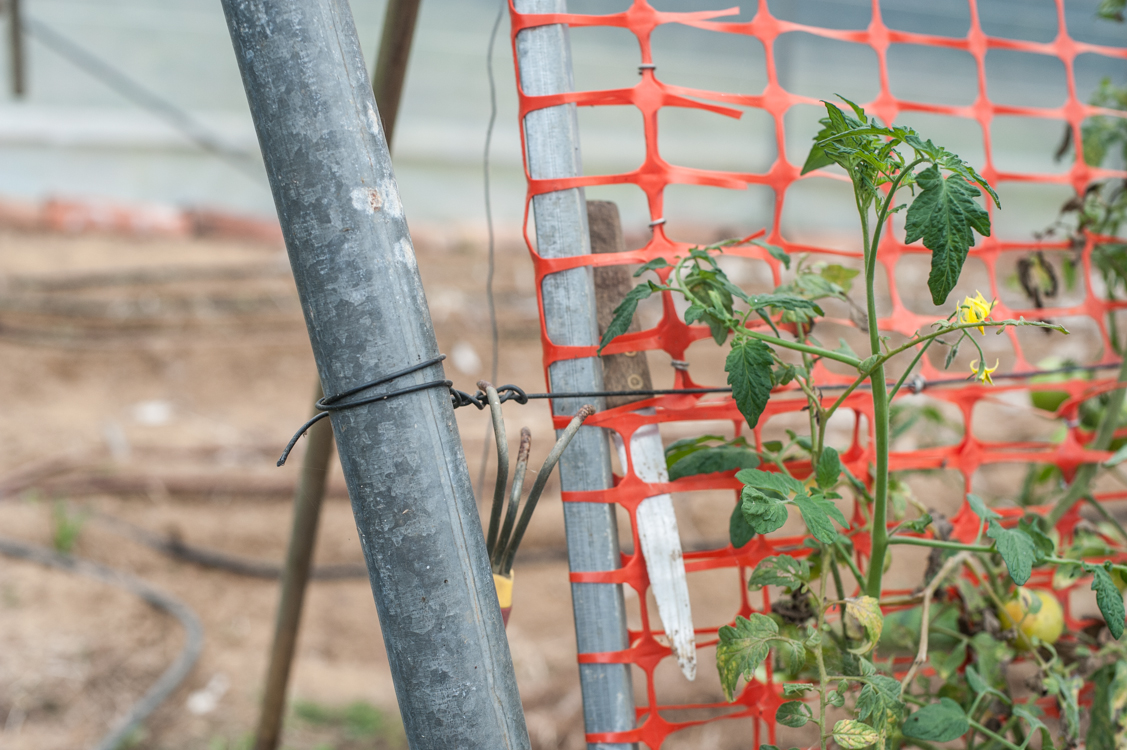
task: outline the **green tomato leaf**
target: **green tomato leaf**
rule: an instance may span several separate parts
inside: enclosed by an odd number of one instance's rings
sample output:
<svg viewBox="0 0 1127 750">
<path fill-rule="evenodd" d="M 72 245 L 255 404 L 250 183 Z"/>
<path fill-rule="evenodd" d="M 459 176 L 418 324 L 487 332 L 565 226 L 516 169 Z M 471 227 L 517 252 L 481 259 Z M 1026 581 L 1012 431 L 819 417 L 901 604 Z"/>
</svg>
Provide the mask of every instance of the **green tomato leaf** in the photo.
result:
<svg viewBox="0 0 1127 750">
<path fill-rule="evenodd" d="M 968 719 L 962 707 L 951 698 L 940 698 L 940 702 L 927 705 L 911 714 L 903 723 L 902 732 L 909 738 L 935 742 L 947 742 L 952 741 L 965 734 L 969 729 Z"/>
<path fill-rule="evenodd" d="M 842 513 L 831 500 L 825 498 L 816 493 L 813 497 L 802 494 L 796 495 L 793 502 L 799 509 L 808 529 L 814 537 L 825 544 L 832 544 L 838 537 L 838 533 L 830 519 L 837 521 L 843 528 L 847 526 L 847 521 Z"/>
<path fill-rule="evenodd" d="M 983 499 L 972 493 L 967 493 L 967 500 L 973 510 L 983 522 L 989 521 L 991 519 L 997 519 L 1002 516 L 988 507 Z"/>
<path fill-rule="evenodd" d="M 1109 572 L 1110 563 L 1100 566 L 1083 563 L 1084 570 L 1094 575 L 1090 589 L 1096 592 L 1097 604 L 1113 637 L 1119 639 L 1124 632 L 1125 612 L 1123 598 L 1114 583 Z"/>
<path fill-rule="evenodd" d="M 811 683 L 787 683 L 783 685 L 783 697 L 792 697 L 800 695 L 816 690 L 817 686 Z"/>
<path fill-rule="evenodd" d="M 646 263 L 637 269 L 633 275 L 636 278 L 642 275 L 646 272 L 669 267 L 671 265 L 663 258 L 659 257 Z"/>
<path fill-rule="evenodd" d="M 879 740 L 880 735 L 874 728 L 860 721 L 852 720 L 840 720 L 833 726 L 833 738 L 841 747 L 851 750 L 858 750 L 874 744 Z"/>
<path fill-rule="evenodd" d="M 771 490 L 778 493 L 784 497 L 788 497 L 792 494 L 805 494 L 805 488 L 801 482 L 781 472 L 771 472 L 755 469 L 747 469 L 737 473 L 735 478 L 747 486 L 760 490 Z"/>
<path fill-rule="evenodd" d="M 748 243 L 766 249 L 770 256 L 781 263 L 788 271 L 790 267 L 790 256 L 781 248 L 761 240 L 757 239 L 753 239 Z"/>
<path fill-rule="evenodd" d="M 771 348 L 757 339 L 736 339 L 733 343 L 725 364 L 725 370 L 728 374 L 727 381 L 733 390 L 733 397 L 739 410 L 751 427 L 755 427 L 769 399 L 772 386 L 771 373 L 773 364 Z"/>
<path fill-rule="evenodd" d="M 777 530 L 785 524 L 788 517 L 787 507 L 781 499 L 774 495 L 769 495 L 750 487 L 745 487 L 741 494 L 741 501 L 740 508 L 746 522 L 754 533 L 767 534 Z"/>
<path fill-rule="evenodd" d="M 668 465 L 670 481 L 674 481 L 684 477 L 731 471 L 737 469 L 748 469 L 757 467 L 759 463 L 758 454 L 746 447 L 742 439 L 740 443 L 727 443 L 717 446 L 701 446 L 699 449 L 686 454 L 677 461 Z"/>
<path fill-rule="evenodd" d="M 976 694 L 981 694 L 990 688 L 975 669 L 973 665 L 968 665 L 965 671 L 965 675 L 968 684 Z"/>
<path fill-rule="evenodd" d="M 903 704 L 900 700 L 901 690 L 899 681 L 889 676 L 872 674 L 858 696 L 856 707 L 857 717 L 863 721 L 869 721 L 876 724 L 882 724 L 899 717 L 904 709 Z M 842 691 L 846 685 L 842 684 L 838 690 Z M 861 660 L 863 664 L 870 664 L 865 660 Z"/>
<path fill-rule="evenodd" d="M 801 701 L 788 701 L 780 705 L 776 712 L 776 722 L 792 728 L 799 728 L 803 726 L 813 718 L 811 709 L 807 704 Z"/>
<path fill-rule="evenodd" d="M 1017 585 L 1022 586 L 1029 580 L 1033 566 L 1038 558 L 1038 551 L 1034 540 L 1020 528 L 1008 529 L 1001 526 L 995 519 L 991 519 L 987 532 L 987 536 L 995 540 L 995 547 L 1007 565 L 1011 578 Z"/>
<path fill-rule="evenodd" d="M 901 526 L 902 530 L 920 534 L 924 533 L 933 520 L 930 514 L 925 513 L 923 516 L 909 521 L 904 522 Z"/>
<path fill-rule="evenodd" d="M 735 549 L 740 549 L 750 542 L 754 537 L 756 533 L 747 521 L 742 510 L 742 500 L 737 502 L 730 517 L 729 526 L 729 536 L 730 542 Z"/>
<path fill-rule="evenodd" d="M 969 249 L 974 243 L 973 230 L 984 236 L 990 236 L 990 215 L 973 200 L 982 193 L 962 176 L 955 173 L 944 179 L 938 165 L 933 164 L 915 177 L 921 190 L 907 211 L 905 228 L 907 245 L 921 239 L 925 247 L 932 251 L 932 261 L 928 284 L 934 305 L 943 305 L 957 283 Z"/>
<path fill-rule="evenodd" d="M 832 489 L 836 484 L 840 476 L 842 468 L 838 452 L 833 447 L 824 447 L 816 468 L 816 481 L 819 487 L 825 490 Z"/>
<path fill-rule="evenodd" d="M 851 288 L 853 279 L 860 273 L 859 269 L 848 268 L 837 264 L 830 264 L 821 269 L 820 274 L 825 279 L 841 288 L 844 292 L 848 292 Z"/>
<path fill-rule="evenodd" d="M 789 555 L 769 556 L 760 561 L 751 575 L 748 584 L 749 589 L 762 587 L 770 585 L 776 585 L 795 590 L 800 590 L 810 582 L 810 567 L 806 560 L 793 557 Z"/>
<path fill-rule="evenodd" d="M 753 612 L 748 618 L 737 617 L 734 626 L 724 626 L 719 629 L 716 659 L 723 690 L 729 702 L 733 700 L 736 687 L 741 676 L 749 681 L 768 655 L 770 639 L 778 637 L 778 625 L 769 617 Z"/>
<path fill-rule="evenodd" d="M 1055 552 L 1055 545 L 1050 537 L 1043 533 L 1040 528 L 1026 520 L 1022 519 L 1019 523 L 1018 528 L 1029 536 L 1033 541 L 1036 548 L 1037 557 L 1035 563 L 1039 565 L 1044 562 L 1045 558 L 1052 556 Z"/>
<path fill-rule="evenodd" d="M 1123 662 L 1105 665 L 1092 674 L 1089 679 L 1094 685 L 1094 693 L 1091 704 L 1090 723 L 1086 738 L 1086 750 L 1116 750 L 1116 736 L 1120 729 L 1116 721 L 1117 707 L 1113 705 L 1115 690 L 1113 686 L 1116 681 L 1117 673 L 1122 677 L 1126 671 Z"/>
<path fill-rule="evenodd" d="M 597 353 L 601 353 L 604 348 L 616 338 L 627 331 L 635 313 L 639 302 L 651 296 L 655 290 L 661 289 L 649 281 L 632 289 L 614 311 L 614 317 L 603 334 Z"/>
<path fill-rule="evenodd" d="M 708 443 L 726 443 L 725 437 L 717 435 L 706 435 L 693 438 L 681 439 L 667 446 L 664 451 L 666 459 L 667 467 L 671 467 L 683 458 L 693 452 L 709 447 Z"/>
</svg>

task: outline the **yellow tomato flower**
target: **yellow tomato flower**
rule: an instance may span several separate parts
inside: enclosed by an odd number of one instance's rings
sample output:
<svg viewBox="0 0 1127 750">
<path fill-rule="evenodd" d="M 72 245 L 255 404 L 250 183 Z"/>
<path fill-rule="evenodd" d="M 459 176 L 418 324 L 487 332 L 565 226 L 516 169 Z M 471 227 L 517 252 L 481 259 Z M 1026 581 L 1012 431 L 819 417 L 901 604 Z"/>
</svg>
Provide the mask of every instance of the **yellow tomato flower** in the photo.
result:
<svg viewBox="0 0 1127 750">
<path fill-rule="evenodd" d="M 965 297 L 963 302 L 959 307 L 959 319 L 962 324 L 972 324 L 986 321 L 991 313 L 996 301 L 987 302 L 980 291 L 976 291 L 976 297 Z M 984 327 L 979 325 L 978 329 L 981 334 L 985 334 Z"/>
<path fill-rule="evenodd" d="M 993 386 L 991 374 L 997 370 L 999 365 L 999 360 L 996 360 L 996 365 L 992 368 L 985 367 L 985 363 L 980 369 L 978 360 L 974 360 L 970 364 L 972 371 L 972 375 L 977 378 L 982 382 Z"/>
</svg>

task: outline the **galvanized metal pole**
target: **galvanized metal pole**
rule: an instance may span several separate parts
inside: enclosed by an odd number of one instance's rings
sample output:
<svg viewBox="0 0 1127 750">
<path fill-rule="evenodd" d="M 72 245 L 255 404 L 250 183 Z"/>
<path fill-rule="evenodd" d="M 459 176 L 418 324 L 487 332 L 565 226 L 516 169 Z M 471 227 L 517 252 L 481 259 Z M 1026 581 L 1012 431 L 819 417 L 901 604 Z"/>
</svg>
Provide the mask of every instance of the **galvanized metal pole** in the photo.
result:
<svg viewBox="0 0 1127 750">
<path fill-rule="evenodd" d="M 333 395 L 438 356 L 437 346 L 395 180 L 351 14 L 345 0 L 222 0 L 279 215 L 324 391 Z M 333 427 L 363 549 L 408 741 L 413 750 L 459 748 L 529 748 L 529 743 L 475 503 L 447 389 L 431 388 L 333 413 Z M 388 391 L 444 378 L 440 363 L 401 377 L 383 387 Z"/>
<path fill-rule="evenodd" d="M 334 446 L 331 425 L 322 420 L 310 428 L 294 503 L 294 515 L 286 559 L 280 584 L 280 597 L 254 750 L 275 750 L 280 742 L 286 705 L 286 696 L 297 640 L 320 516 Z M 384 129 L 385 139 L 390 149 L 405 77 L 410 48 L 421 0 L 389 0 L 373 80 L 373 94 Z M 318 380 L 314 402 L 324 395 Z"/>
<path fill-rule="evenodd" d="M 581 268 L 546 276 L 542 289 L 546 330 L 552 341 L 564 345 L 592 345 L 598 342 L 595 292 L 591 268 Z M 563 105 L 529 112 L 524 121 L 528 165 L 532 178 L 543 179 L 573 177 L 582 173 L 575 105 Z M 516 41 L 521 86 L 527 95 L 544 95 L 568 92 L 574 88 L 567 26 L 557 24 L 521 30 Z M 621 585 L 577 583 L 571 585 L 579 654 L 616 651 L 628 648 L 625 609 Z M 570 568 L 574 571 L 603 571 L 618 568 L 621 559 L 614 506 L 598 503 L 565 503 L 564 512 Z M 635 727 L 633 688 L 628 664 L 583 664 L 579 666 L 587 733 L 625 731 Z M 565 257 L 591 252 L 584 190 L 570 189 L 537 196 L 533 199 L 538 252 L 545 257 Z M 601 428 L 583 427 L 560 461 L 560 480 L 564 491 L 606 489 L 612 485 L 608 439 Z M 596 357 L 554 362 L 548 370 L 553 391 L 602 391 L 602 365 Z M 515 0 L 515 8 L 522 13 L 566 13 L 566 0 Z M 577 399 L 553 400 L 555 414 L 573 415 L 583 403 Z M 632 745 L 597 743 L 589 746 L 601 750 L 621 750 Z"/>
</svg>

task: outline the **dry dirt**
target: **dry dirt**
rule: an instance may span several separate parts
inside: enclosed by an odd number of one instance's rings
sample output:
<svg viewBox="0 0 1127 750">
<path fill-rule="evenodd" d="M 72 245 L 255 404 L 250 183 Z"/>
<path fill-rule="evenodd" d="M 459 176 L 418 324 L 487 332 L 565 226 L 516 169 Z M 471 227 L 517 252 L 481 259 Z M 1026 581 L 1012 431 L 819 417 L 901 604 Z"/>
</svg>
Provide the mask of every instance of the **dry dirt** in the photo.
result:
<svg viewBox="0 0 1127 750">
<path fill-rule="evenodd" d="M 276 583 L 175 561 L 136 541 L 110 518 L 199 546 L 265 561 L 282 560 L 290 522 L 290 496 L 300 463 L 300 451 L 283 470 L 273 467 L 278 450 L 309 411 L 316 373 L 283 252 L 274 246 L 211 241 L 0 233 L 0 389 L 0 534 L 48 546 L 73 542 L 73 553 L 132 573 L 182 599 L 198 613 L 207 634 L 203 655 L 187 682 L 151 718 L 133 746 L 168 750 L 244 748 L 256 718 L 277 598 Z M 145 690 L 181 648 L 183 633 L 175 621 L 126 593 L 58 571 L 0 557 L 0 748 L 7 750 L 68 750 L 90 746 Z M 285 748 L 401 747 L 394 693 L 367 580 L 311 583 L 292 682 L 292 698 L 305 708 L 288 722 Z M 558 489 L 551 485 L 526 540 L 508 634 L 534 748 L 583 748 L 584 744 Z M 419 234 L 416 247 L 441 349 L 452 356 L 447 371 L 464 391 L 488 372 L 489 344 L 484 251 L 472 240 Z M 500 381 L 544 390 L 531 269 L 524 247 L 509 239 L 499 244 L 496 285 L 501 332 Z M 350 511 L 337 468 L 325 506 L 315 555 L 317 564 L 362 562 Z M 738 590 L 733 572 L 701 574 L 692 602 L 698 624 L 720 625 L 731 616 Z M 674 669 L 661 673 L 661 697 L 671 702 L 721 700 L 711 651 L 703 651 L 698 682 L 689 686 Z M 686 546 L 724 539 L 731 496 L 718 513 L 677 500 Z M 664 747 L 751 747 L 747 723 L 722 722 L 672 738 Z M 506 407 L 510 434 L 527 424 L 535 435 L 532 467 L 546 455 L 551 429 L 545 402 Z M 457 415 L 472 472 L 476 477 L 486 429 L 483 413 L 462 408 Z M 358 703 L 372 705 L 384 714 L 383 728 L 347 719 L 345 709 Z M 962 489 L 939 478 L 919 490 L 957 502 Z M 651 356 L 658 388 L 670 382 L 668 363 Z"/>
</svg>

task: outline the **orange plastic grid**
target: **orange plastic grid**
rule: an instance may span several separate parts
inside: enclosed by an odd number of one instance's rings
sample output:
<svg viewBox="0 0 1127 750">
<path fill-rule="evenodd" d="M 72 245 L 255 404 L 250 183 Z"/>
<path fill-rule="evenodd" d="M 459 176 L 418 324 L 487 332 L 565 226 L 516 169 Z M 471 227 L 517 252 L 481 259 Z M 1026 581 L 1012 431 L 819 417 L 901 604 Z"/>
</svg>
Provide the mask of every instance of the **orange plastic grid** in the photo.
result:
<svg viewBox="0 0 1127 750">
<path fill-rule="evenodd" d="M 1127 60 L 1127 50 L 1084 43 L 1068 37 L 1063 0 L 1056 0 L 1059 33 L 1054 41 L 1042 43 L 987 36 L 981 28 L 976 0 L 969 0 L 970 29 L 965 37 L 955 38 L 891 30 L 881 20 L 880 0 L 873 0 L 871 22 L 865 30 L 837 30 L 799 24 L 773 17 L 765 0 L 749 22 L 718 21 L 739 11 L 659 12 L 645 0 L 635 0 L 627 11 L 610 15 L 520 14 L 510 5 L 514 61 L 517 35 L 523 29 L 550 24 L 621 27 L 636 35 L 640 49 L 640 82 L 630 88 L 539 96 L 526 96 L 518 84 L 520 121 L 532 110 L 569 103 L 581 106 L 633 105 L 644 118 L 645 158 L 640 168 L 621 174 L 538 180 L 528 175 L 524 234 L 534 262 L 537 294 L 546 275 L 581 266 L 636 264 L 685 254 L 692 245 L 667 238 L 663 220 L 664 189 L 671 184 L 705 185 L 738 190 L 762 184 L 774 192 L 774 222 L 764 239 L 792 254 L 813 253 L 859 259 L 860 253 L 791 242 L 779 231 L 788 188 L 803 178 L 800 166 L 786 159 L 784 116 L 795 105 L 820 105 L 819 100 L 789 92 L 779 83 L 773 42 L 784 33 L 796 31 L 872 47 L 879 62 L 880 94 L 862 106 L 888 124 L 903 112 L 922 112 L 975 120 L 982 128 L 986 161 L 980 172 L 993 186 L 1014 182 L 1069 185 L 1080 195 L 1091 182 L 1127 174 L 1088 165 L 1080 158 L 1062 174 L 1032 174 L 1001 171 L 994 164 L 990 124 L 999 115 L 1066 120 L 1077 144 L 1085 117 L 1123 114 L 1087 105 L 1077 98 L 1073 60 L 1084 52 Z M 1080 402 L 1114 386 L 1105 378 L 1044 385 L 1001 384 L 991 387 L 975 384 L 928 389 L 928 395 L 956 406 L 965 422 L 964 437 L 957 445 L 892 454 L 892 471 L 945 468 L 962 472 L 968 492 L 972 475 L 980 466 L 1007 462 L 1056 464 L 1069 479 L 1079 465 L 1108 456 L 1082 447 L 1089 438 L 1075 419 Z M 630 632 L 630 647 L 623 652 L 579 655 L 579 663 L 629 663 L 646 673 L 647 698 L 638 708 L 639 725 L 630 732 L 587 734 L 587 742 L 640 742 L 656 750 L 670 734 L 705 722 L 667 720 L 662 710 L 720 708 L 728 704 L 662 705 L 657 698 L 653 671 L 671 651 L 657 639 L 664 635 L 651 627 L 646 598 L 648 582 L 636 529 L 634 512 L 642 499 L 664 493 L 741 488 L 731 474 L 691 477 L 663 485 L 641 482 L 629 464 L 611 490 L 564 493 L 564 502 L 618 503 L 629 515 L 634 533 L 633 554 L 624 554 L 620 570 L 571 574 L 572 582 L 621 583 L 637 591 L 642 629 Z M 654 235 L 644 248 L 630 252 L 551 259 L 539 256 L 527 233 L 532 196 L 563 189 L 631 183 L 646 193 Z M 738 119 L 743 113 L 731 105 L 764 110 L 774 121 L 778 156 L 764 173 L 740 173 L 682 167 L 663 160 L 658 148 L 658 111 L 664 107 L 686 107 Z M 767 85 L 761 94 L 747 96 L 665 84 L 652 63 L 650 36 L 659 25 L 671 23 L 759 39 L 765 51 Z M 978 96 L 970 106 L 950 106 L 908 101 L 890 93 L 887 54 L 894 42 L 968 51 L 977 64 Z M 987 442 L 974 437 L 971 414 L 979 400 L 1010 390 L 1066 390 L 1071 396 L 1056 413 L 1068 428 L 1064 442 Z M 1066 68 L 1068 91 L 1066 103 L 1055 109 L 997 105 L 987 97 L 985 58 L 991 48 L 1055 56 Z M 1028 317 L 1057 319 L 1084 316 L 1096 322 L 1103 344 L 1101 364 L 1116 364 L 1106 324 L 1108 314 L 1127 305 L 1098 298 L 1085 282 L 1085 297 L 1078 305 L 1014 310 L 1000 299 L 997 263 L 1006 253 L 1070 249 L 1066 242 L 1004 242 L 991 237 L 980 240 L 970 255 L 986 264 L 990 296 L 999 300 L 993 319 Z M 747 426 L 730 398 L 673 394 L 601 412 L 586 422 L 617 432 L 628 445 L 633 432 L 645 424 L 705 420 L 731 420 L 738 435 Z M 666 293 L 660 323 L 649 329 L 620 336 L 605 352 L 661 350 L 681 360 L 690 344 L 710 335 L 706 326 L 684 324 Z M 751 569 L 764 557 L 801 544 L 801 537 L 757 539 L 742 549 L 727 548 L 684 554 L 687 572 L 733 567 Z M 717 718 L 755 717 L 754 745 L 775 739 L 774 711 L 781 701 L 773 685 L 752 681 L 735 700 L 735 710 Z M 855 413 L 853 444 L 841 457 L 856 476 L 868 476 L 873 440 L 858 440 L 862 429 L 872 430 L 870 396 L 855 392 L 843 406 Z M 880 321 L 881 330 L 909 336 L 935 319 L 909 310 L 894 284 L 890 288 L 892 312 Z M 920 246 L 905 246 L 895 231 L 885 231 L 877 257 L 890 279 L 902 255 L 928 252 Z M 540 299 L 544 368 L 559 360 L 595 356 L 595 347 L 555 345 L 547 336 Z M 977 532 L 978 519 L 965 505 L 953 520 L 956 538 L 970 542 Z M 781 280 L 781 265 L 758 247 L 738 247 L 725 253 L 769 264 L 776 284 Z M 774 415 L 803 409 L 804 398 L 773 398 L 760 420 L 761 427 Z M 819 362 L 815 369 L 820 385 L 847 385 L 853 378 L 831 372 Z M 1009 329 L 1017 371 L 1032 371 L 1015 331 Z M 1081 257 L 1086 280 L 1092 277 L 1090 254 L 1095 244 L 1112 238 L 1090 237 Z M 923 358 L 918 372 L 928 381 L 951 377 Z M 699 647 L 716 643 L 717 627 L 697 630 Z M 675 372 L 676 388 L 700 387 L 685 370 Z M 1075 511 L 1062 521 L 1061 532 L 1068 534 L 1078 518 Z M 753 609 L 744 590 L 738 615 L 748 615 Z M 1068 610 L 1066 592 L 1059 592 L 1071 628 L 1079 625 Z M 859 554 L 867 553 L 867 537 L 853 536 Z M 1127 500 L 1127 493 L 1101 496 L 1102 500 Z M 655 415 L 639 415 L 636 409 L 655 406 Z M 1043 572 L 1032 583 L 1048 585 Z M 751 432 L 761 446 L 760 426 Z"/>
</svg>

